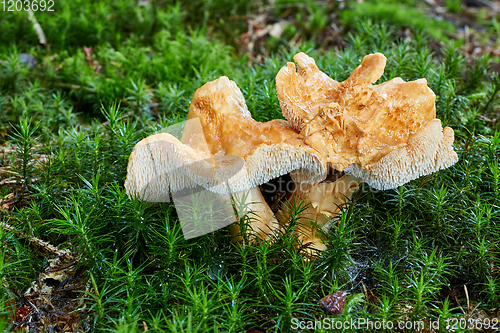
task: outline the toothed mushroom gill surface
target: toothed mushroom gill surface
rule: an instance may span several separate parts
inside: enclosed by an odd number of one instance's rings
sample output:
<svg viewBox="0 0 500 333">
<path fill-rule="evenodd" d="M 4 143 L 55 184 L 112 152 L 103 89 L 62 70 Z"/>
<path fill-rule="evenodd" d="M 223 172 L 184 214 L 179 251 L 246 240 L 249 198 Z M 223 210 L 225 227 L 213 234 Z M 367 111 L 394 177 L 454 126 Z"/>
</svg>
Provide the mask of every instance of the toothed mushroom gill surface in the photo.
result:
<svg viewBox="0 0 500 333">
<path fill-rule="evenodd" d="M 337 82 L 319 70 L 312 58 L 303 53 L 298 53 L 294 58 L 298 66 L 298 71 L 292 62 L 280 70 L 276 78 L 277 91 L 283 114 L 293 128 L 301 134 L 307 144 L 324 154 L 325 160 L 336 169 L 360 178 L 376 189 L 390 189 L 422 176 L 450 166 L 456 162 L 458 158 L 452 147 L 455 132 L 449 127 L 442 129 L 440 120 L 436 119 L 435 96 L 424 78 L 406 83 L 399 77 L 378 85 L 372 85 L 382 76 L 387 59 L 380 53 L 366 55 L 361 63 L 344 82 Z"/>
<path fill-rule="evenodd" d="M 308 183 L 317 183 L 326 177 L 327 166 L 321 154 L 307 145 L 297 132 L 285 120 L 274 120 L 264 123 L 255 121 L 248 110 L 241 92 L 234 82 L 224 76 L 214 81 L 209 82 L 196 91 L 191 103 L 188 119 L 200 119 L 203 139 L 198 138 L 200 133 L 193 134 L 185 132 L 180 140 L 167 133 L 155 134 L 139 142 L 130 156 L 125 186 L 130 193 L 136 193 L 147 199 L 144 194 L 148 187 L 154 186 L 154 190 L 163 191 L 171 185 L 177 190 L 191 186 L 193 182 L 219 193 L 237 192 L 253 188 L 281 175 L 291 173 L 295 180 Z M 228 179 L 229 187 L 222 183 L 215 177 L 202 177 L 190 167 L 185 167 L 204 159 L 227 155 L 244 158 L 244 166 L 242 172 Z"/>
</svg>

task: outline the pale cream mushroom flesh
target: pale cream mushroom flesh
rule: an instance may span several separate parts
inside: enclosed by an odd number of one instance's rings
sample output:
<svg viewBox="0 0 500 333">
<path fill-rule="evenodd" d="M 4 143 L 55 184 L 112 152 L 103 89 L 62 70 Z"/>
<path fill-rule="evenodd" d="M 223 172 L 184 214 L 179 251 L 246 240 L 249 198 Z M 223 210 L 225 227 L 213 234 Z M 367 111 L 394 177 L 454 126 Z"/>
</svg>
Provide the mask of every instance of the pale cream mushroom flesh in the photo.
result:
<svg viewBox="0 0 500 333">
<path fill-rule="evenodd" d="M 277 214 L 280 221 L 290 220 L 290 215 L 295 213 L 295 210 L 302 205 L 297 223 L 299 227 L 295 229 L 297 238 L 299 242 L 309 254 L 316 250 L 321 251 L 327 249 L 323 241 L 325 234 L 333 223 L 336 221 L 341 211 L 356 191 L 362 179 L 346 174 L 338 173 L 334 178 L 330 177 L 319 183 L 314 185 L 306 184 L 297 184 L 290 199 L 283 203 L 280 210 Z"/>
</svg>

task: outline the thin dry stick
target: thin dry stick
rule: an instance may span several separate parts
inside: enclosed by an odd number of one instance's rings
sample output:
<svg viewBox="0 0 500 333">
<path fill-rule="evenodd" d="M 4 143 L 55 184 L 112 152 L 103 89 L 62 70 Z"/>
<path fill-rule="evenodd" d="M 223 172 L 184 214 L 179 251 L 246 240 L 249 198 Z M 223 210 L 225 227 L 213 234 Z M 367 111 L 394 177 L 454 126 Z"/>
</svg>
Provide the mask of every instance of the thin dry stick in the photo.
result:
<svg viewBox="0 0 500 333">
<path fill-rule="evenodd" d="M 18 172 L 13 171 L 8 169 L 8 167 L 0 167 L 0 174 L 10 174 L 19 175 Z"/>
<path fill-rule="evenodd" d="M 457 297 L 456 292 L 454 295 L 455 300 L 457 303 L 460 309 L 463 313 L 463 314 L 467 314 L 466 313 L 462 307 Z"/>
<path fill-rule="evenodd" d="M 45 46 L 46 46 L 46 42 L 47 43 L 45 35 L 40 25 L 36 19 L 31 9 L 28 10 L 29 17 L 29 21 L 32 22 L 33 26 L 33 28 L 35 31 L 38 37 L 39 43 Z"/>
<path fill-rule="evenodd" d="M 368 303 L 368 294 L 367 289 L 365 285 L 361 279 L 361 283 L 365 294 L 366 300 Z"/>
<path fill-rule="evenodd" d="M 5 230 L 13 232 L 16 236 L 20 237 L 25 238 L 31 243 L 37 246 L 41 247 L 47 251 L 53 253 L 62 258 L 75 259 L 68 250 L 61 250 L 47 242 L 44 241 L 36 237 L 27 234 L 22 232 L 14 232 L 14 228 L 8 224 L 0 221 L 0 226 Z"/>
<path fill-rule="evenodd" d="M 17 183 L 17 179 L 16 181 L 15 177 L 11 177 L 11 178 L 4 179 L 0 181 L 0 185 L 10 184 L 15 183 Z"/>
<path fill-rule="evenodd" d="M 467 312 L 469 313 L 470 308 L 470 304 L 469 299 L 468 290 L 466 286 L 467 285 L 464 285 L 465 295 L 466 293 L 467 305 Z"/>
</svg>

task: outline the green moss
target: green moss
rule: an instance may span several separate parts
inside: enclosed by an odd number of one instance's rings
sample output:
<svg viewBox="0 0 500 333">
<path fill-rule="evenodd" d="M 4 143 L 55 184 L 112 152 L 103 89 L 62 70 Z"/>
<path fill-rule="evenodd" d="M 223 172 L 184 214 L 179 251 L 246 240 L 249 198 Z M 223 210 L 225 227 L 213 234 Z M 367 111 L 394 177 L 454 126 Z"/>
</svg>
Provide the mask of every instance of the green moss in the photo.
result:
<svg viewBox="0 0 500 333">
<path fill-rule="evenodd" d="M 364 22 L 370 20 L 378 22 L 384 22 L 392 26 L 405 28 L 409 28 L 415 31 L 422 31 L 436 39 L 442 41 L 447 41 L 451 38 L 449 35 L 455 31 L 453 24 L 445 21 L 439 21 L 425 14 L 423 11 L 405 4 L 394 1 L 376 1 L 364 1 L 360 3 L 352 2 L 341 14 L 341 19 L 344 24 L 351 27 L 355 25 L 357 21 Z"/>
<path fill-rule="evenodd" d="M 0 26 L 7 36 L 0 41 L 0 142 L 9 148 L 18 147 L 15 152 L 0 156 L 0 177 L 11 177 L 20 183 L 0 187 L 0 202 L 12 192 L 20 198 L 9 210 L 0 209 L 0 221 L 62 247 L 69 246 L 80 255 L 80 263 L 94 292 L 88 294 L 87 319 L 95 330 L 143 331 L 145 321 L 150 331 L 183 332 L 243 332 L 255 328 L 269 332 L 286 331 L 292 317 L 320 320 L 326 317 L 317 304 L 324 295 L 340 290 L 348 290 L 346 310 L 337 320 L 348 321 L 363 318 L 399 320 L 408 315 L 413 319 L 462 316 L 455 299 L 445 297 L 450 287 L 468 285 L 471 305 L 487 312 L 498 305 L 499 280 L 500 170 L 500 124 L 491 122 L 499 107 L 500 79 L 491 73 L 489 57 L 481 57 L 469 63 L 460 52 L 460 42 L 450 41 L 436 54 L 429 47 L 433 31 L 452 31 L 429 19 L 408 0 L 405 4 L 389 3 L 390 13 L 378 2 L 357 3 L 353 12 L 344 11 L 346 47 L 338 50 L 314 48 L 320 41 L 311 39 L 299 45 L 284 45 L 275 40 L 269 42 L 280 49 L 258 64 L 236 55 L 235 48 L 210 34 L 215 16 L 237 31 L 229 16 L 249 8 L 223 8 L 228 2 L 198 2 L 198 22 L 188 15 L 189 4 L 161 4 L 154 15 L 148 8 L 137 8 L 129 1 L 84 3 L 59 1 L 57 14 L 36 13 L 50 41 L 50 49 L 40 47 L 24 13 L 7 13 L 0 17 Z M 277 235 L 275 244 L 231 245 L 228 228 L 195 239 L 185 240 L 173 204 L 147 203 L 128 197 L 124 188 L 128 158 L 138 140 L 185 119 L 194 91 L 206 82 L 225 74 L 238 83 L 252 115 L 261 122 L 282 117 L 274 81 L 278 70 L 300 50 L 314 57 L 320 69 L 336 80 L 344 80 L 367 53 L 382 52 L 389 58 L 381 83 L 398 76 L 407 81 L 425 77 L 436 96 L 437 116 L 454 129 L 459 162 L 450 168 L 384 192 L 360 190 L 329 232 L 327 249 L 314 260 L 306 260 L 303 252 L 294 247 L 293 227 Z M 22 303 L 22 295 L 39 273 L 45 259 L 35 248 L 12 232 L 0 228 L 0 277 L 3 282 L 0 289 L 0 324 L 10 318 L 9 305 L 12 299 Z M 313 8 L 301 18 L 317 32 L 326 22 Z M 361 281 L 379 297 L 380 302 L 365 301 Z M 21 53 L 31 53 L 39 63 L 31 69 L 21 61 Z M 412 28 L 412 38 L 408 42 L 397 37 L 401 26 Z M 288 219 L 291 225 L 303 222 L 296 215 L 304 206 L 298 205 Z M 285 35 L 301 34 L 308 27 L 288 26 Z M 38 164 L 38 153 L 50 156 L 46 164 Z M 92 57 L 88 60 L 82 46 L 92 47 Z M 456 297 L 463 306 L 467 301 L 461 294 Z M 248 223 L 250 215 L 242 218 L 241 225 Z"/>
</svg>

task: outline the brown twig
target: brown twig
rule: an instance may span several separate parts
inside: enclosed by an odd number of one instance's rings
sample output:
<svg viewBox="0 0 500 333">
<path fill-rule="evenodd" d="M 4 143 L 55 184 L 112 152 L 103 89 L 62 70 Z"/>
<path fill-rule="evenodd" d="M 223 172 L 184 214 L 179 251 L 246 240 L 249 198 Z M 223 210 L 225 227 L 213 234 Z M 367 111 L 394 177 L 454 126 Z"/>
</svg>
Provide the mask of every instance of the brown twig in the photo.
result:
<svg viewBox="0 0 500 333">
<path fill-rule="evenodd" d="M 366 299 L 367 303 L 368 301 L 368 294 L 367 289 L 363 281 L 361 279 L 360 283 L 361 281 L 362 286 Z"/>
<path fill-rule="evenodd" d="M 10 184 L 17 183 L 17 179 L 16 181 L 15 177 L 11 177 L 11 178 L 4 179 L 0 181 L 0 185 Z"/>
<path fill-rule="evenodd" d="M 13 171 L 8 169 L 8 167 L 0 167 L 0 173 L 9 174 L 19 175 L 18 172 Z"/>
<path fill-rule="evenodd" d="M 13 232 L 16 236 L 20 237 L 25 238 L 31 243 L 37 246 L 41 247 L 47 251 L 53 253 L 58 256 L 62 258 L 66 258 L 74 260 L 75 259 L 68 250 L 61 250 L 47 242 L 44 241 L 36 237 L 27 234 L 22 232 L 14 232 L 15 228 L 4 222 L 0 222 L 0 226 L 5 230 Z"/>
</svg>

